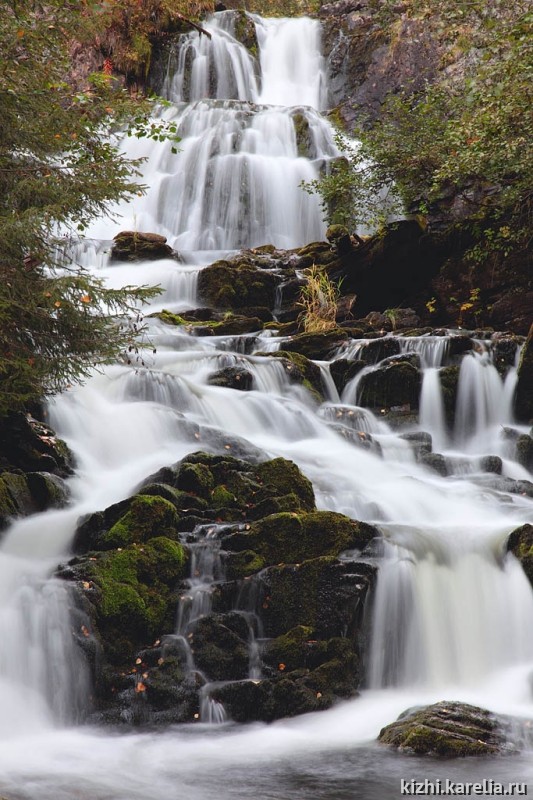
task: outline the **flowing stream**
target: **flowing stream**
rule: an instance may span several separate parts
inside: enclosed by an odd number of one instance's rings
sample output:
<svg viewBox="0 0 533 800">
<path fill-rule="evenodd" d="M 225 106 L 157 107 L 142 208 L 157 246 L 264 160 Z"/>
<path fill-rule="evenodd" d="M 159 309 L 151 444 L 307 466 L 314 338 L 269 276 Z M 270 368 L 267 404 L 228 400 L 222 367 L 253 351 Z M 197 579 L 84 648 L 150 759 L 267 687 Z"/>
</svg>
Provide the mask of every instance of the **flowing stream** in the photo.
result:
<svg viewBox="0 0 533 800">
<path fill-rule="evenodd" d="M 78 468 L 70 483 L 73 499 L 69 509 L 44 513 L 13 524 L 3 539 L 0 556 L 0 793 L 12 800 L 204 800 L 216 793 L 219 798 L 366 800 L 399 797 L 399 778 L 533 781 L 533 768 L 526 756 L 506 760 L 441 763 L 401 758 L 374 744 L 378 731 L 409 707 L 441 700 L 459 700 L 533 719 L 533 592 L 517 561 L 502 554 L 507 534 L 532 518 L 533 500 L 506 487 L 532 476 L 514 460 L 501 426 L 521 431 L 512 418 L 513 367 L 504 382 L 494 365 L 491 344 L 484 341 L 462 359 L 454 430 L 447 429 L 439 370 L 449 362 L 447 337 L 400 338 L 400 348 L 421 358 L 424 375 L 419 430 L 429 432 L 446 463 L 446 478 L 417 462 L 414 445 L 372 413 L 357 406 L 359 374 L 340 398 L 323 363 L 330 399 L 318 409 L 305 389 L 289 383 L 277 360 L 254 354 L 277 346 L 264 336 L 198 338 L 151 318 L 150 336 L 158 351 L 145 355 L 145 367 L 116 365 L 56 399 L 50 409 L 51 423 L 76 454 Z M 313 482 L 319 508 L 335 510 L 379 526 L 386 539 L 373 606 L 367 678 L 361 697 L 320 713 L 267 725 L 234 726 L 205 696 L 201 722 L 157 733 L 128 734 L 78 726 L 89 689 L 87 670 L 70 628 L 67 585 L 48 577 L 59 562 L 66 560 L 78 516 L 125 498 L 145 476 L 198 448 L 183 432 L 183 419 L 239 437 L 270 455 L 293 459 Z M 162 114 L 177 121 L 181 142 L 177 156 L 168 144 L 127 141 L 129 154 L 148 157 L 143 169 L 148 194 L 116 209 L 117 220 L 99 219 L 76 251 L 76 259 L 113 285 L 159 283 L 165 288 L 151 309 L 185 310 L 199 305 L 196 288 L 198 272 L 223 252 L 270 243 L 293 248 L 324 237 L 319 201 L 300 188 L 301 181 L 315 178 L 326 161 L 337 155 L 330 127 L 320 114 L 328 102 L 319 23 L 308 19 L 256 20 L 258 60 L 235 39 L 232 12 L 219 13 L 207 23 L 213 39 L 190 33 L 171 56 L 164 89 L 172 104 Z M 109 241 L 119 229 L 161 232 L 186 257 L 183 265 L 170 260 L 124 266 L 108 263 Z M 184 639 L 191 619 L 209 608 L 209 587 L 220 567 L 206 530 L 195 545 L 195 578 L 179 611 L 176 635 Z M 208 385 L 208 374 L 228 364 L 244 364 L 254 377 L 255 389 L 249 393 Z M 250 676 L 260 678 L 257 655 L 261 631 L 250 622 Z M 338 434 L 338 419 L 344 427 L 368 436 L 372 446 L 364 450 Z M 371 342 L 357 340 L 336 355 L 354 358 Z M 502 458 L 502 479 L 485 470 L 487 455 Z"/>
</svg>

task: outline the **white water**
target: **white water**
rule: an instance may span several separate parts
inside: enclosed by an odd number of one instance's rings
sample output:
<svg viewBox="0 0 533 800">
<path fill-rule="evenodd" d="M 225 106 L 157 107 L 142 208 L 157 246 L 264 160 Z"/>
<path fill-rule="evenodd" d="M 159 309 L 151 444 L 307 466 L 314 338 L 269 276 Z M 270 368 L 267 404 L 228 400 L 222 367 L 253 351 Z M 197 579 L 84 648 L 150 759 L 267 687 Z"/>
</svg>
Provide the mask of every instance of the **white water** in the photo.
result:
<svg viewBox="0 0 533 800">
<path fill-rule="evenodd" d="M 533 516 L 530 498 L 488 490 L 473 476 L 445 479 L 416 463 L 409 446 L 369 412 L 330 404 L 319 410 L 303 388 L 290 385 L 276 361 L 227 352 L 221 337 L 198 339 L 153 322 L 153 338 L 158 354 L 147 356 L 146 370 L 117 366 L 58 398 L 51 410 L 53 424 L 75 451 L 79 467 L 72 482 L 73 508 L 30 518 L 13 526 L 1 545 L 0 790 L 11 800 L 168 800 L 220 798 L 385 798 L 398 796 L 399 777 L 441 775 L 441 767 L 411 761 L 409 768 L 372 744 L 380 728 L 410 706 L 445 699 L 462 699 L 499 711 L 533 717 L 530 678 L 533 667 L 533 594 L 518 564 L 502 552 L 507 533 Z M 126 497 L 142 478 L 200 446 L 184 433 L 182 416 L 200 426 L 202 444 L 209 444 L 209 426 L 240 437 L 270 454 L 294 459 L 314 483 L 318 504 L 379 525 L 387 541 L 375 602 L 368 684 L 362 697 L 319 715 L 244 729 L 195 725 L 158 734 L 128 735 L 63 727 L 74 723 L 88 691 L 68 614 L 65 587 L 45 578 L 59 561 L 65 560 L 77 516 Z M 95 224 L 91 235 L 109 240 L 117 229 L 133 226 L 169 235 L 171 243 L 189 250 L 226 248 L 271 242 L 285 246 L 319 238 L 323 229 L 314 201 L 296 189 L 302 173 L 316 174 L 316 164 L 297 156 L 290 109 L 250 106 L 246 101 L 280 104 L 303 100 L 302 84 L 309 88 L 304 101 L 320 109 L 323 99 L 319 60 L 295 58 L 303 41 L 306 54 L 316 53 L 317 24 L 305 21 L 259 23 L 263 70 L 261 96 L 256 96 L 248 58 L 233 42 L 227 21 L 211 23 L 222 64 L 245 64 L 240 78 L 236 65 L 232 92 L 240 104 L 203 101 L 164 113 L 177 116 L 184 139 L 179 157 L 159 145 L 150 145 L 145 177 L 151 188 L 147 197 L 128 207 L 115 227 L 104 219 Z M 509 387 L 501 381 L 486 355 L 471 355 L 463 360 L 453 446 L 467 459 L 482 453 L 508 455 L 497 435 L 498 425 L 512 424 Z M 124 267 L 109 266 L 98 245 L 90 245 L 78 256 L 116 284 L 154 278 L 166 287 L 165 305 L 180 308 L 196 305 L 194 282 L 198 269 L 170 262 Z M 533 769 L 520 759 L 512 766 L 498 762 L 445 767 L 444 775 L 477 780 L 486 777 L 531 780 Z M 244 363 L 255 377 L 255 391 L 243 392 L 206 385 L 208 374 L 233 360 Z M 422 427 L 446 444 L 442 412 L 431 407 L 438 388 L 428 381 Z M 329 425 L 332 421 L 377 438 L 386 457 L 350 444 Z M 412 346 L 433 371 L 446 355 L 442 343 L 414 340 Z M 305 111 L 322 138 L 329 136 L 315 112 Z M 200 60 L 194 91 L 203 96 L 205 80 Z M 202 579 L 194 589 L 198 601 L 207 602 Z M 514 461 L 509 467 L 515 478 L 528 476 Z M 354 342 L 351 357 L 357 357 L 363 345 Z M 199 47 L 211 52 L 205 36 Z"/>
</svg>

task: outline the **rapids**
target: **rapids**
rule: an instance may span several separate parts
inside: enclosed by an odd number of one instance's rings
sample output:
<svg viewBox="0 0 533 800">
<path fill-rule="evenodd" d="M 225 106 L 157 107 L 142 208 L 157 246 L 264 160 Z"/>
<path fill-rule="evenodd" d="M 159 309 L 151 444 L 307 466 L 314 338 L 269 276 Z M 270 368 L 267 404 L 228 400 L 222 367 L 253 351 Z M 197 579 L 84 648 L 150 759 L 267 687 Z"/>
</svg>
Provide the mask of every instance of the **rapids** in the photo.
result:
<svg viewBox="0 0 533 800">
<path fill-rule="evenodd" d="M 443 763 L 395 756 L 374 743 L 380 729 L 408 707 L 446 699 L 472 702 L 493 710 L 533 718 L 533 593 L 517 561 L 502 553 L 507 534 L 532 517 L 533 500 L 492 484 L 481 466 L 484 455 L 500 455 L 505 477 L 516 481 L 532 477 L 511 457 L 501 434 L 502 425 L 517 427 L 512 416 L 513 368 L 504 383 L 493 364 L 490 344 L 482 343 L 462 360 L 454 431 L 447 431 L 438 369 L 447 363 L 448 337 L 402 338 L 401 351 L 418 353 L 424 370 L 419 428 L 432 434 L 436 450 L 447 458 L 452 473 L 445 478 L 417 463 L 410 444 L 367 410 L 357 408 L 359 374 L 340 398 L 329 378 L 329 400 L 318 409 L 304 388 L 291 385 L 275 360 L 253 354 L 277 345 L 260 334 L 243 346 L 233 337 L 196 338 L 151 318 L 149 335 L 158 352 L 145 354 L 145 367 L 118 364 L 55 399 L 50 408 L 51 423 L 76 454 L 78 468 L 70 483 L 73 500 L 69 509 L 44 513 L 13 524 L 2 541 L 0 557 L 0 793 L 12 800 L 204 800 L 216 794 L 219 798 L 365 800 L 399 797 L 400 778 L 446 777 L 457 780 L 533 781 L 533 766 L 526 756 L 505 760 Z M 86 667 L 70 631 L 67 586 L 49 576 L 67 556 L 77 517 L 125 498 L 142 478 L 198 448 L 184 433 L 182 419 L 238 436 L 270 455 L 293 459 L 313 482 L 318 506 L 378 525 L 386 542 L 372 612 L 367 682 L 360 697 L 325 712 L 266 725 L 235 726 L 207 703 L 203 721 L 156 733 L 126 733 L 80 726 L 89 686 Z M 143 155 L 147 196 L 115 209 L 118 220 L 98 219 L 75 253 L 76 260 L 116 286 L 126 283 L 160 283 L 165 290 L 150 309 L 182 310 L 199 305 L 196 289 L 198 271 L 225 251 L 268 243 L 291 248 L 324 237 L 319 202 L 299 188 L 300 181 L 314 178 L 325 161 L 337 155 L 331 130 L 319 112 L 328 105 L 319 23 L 308 19 L 256 20 L 259 60 L 235 40 L 232 14 L 224 11 L 207 22 L 213 40 L 192 33 L 182 38 L 170 61 L 164 90 L 173 104 L 161 113 L 177 121 L 182 142 L 176 156 L 167 144 L 126 141 L 131 156 Z M 162 232 L 186 257 L 186 265 L 170 261 L 123 266 L 108 263 L 109 240 L 121 228 Z M 206 384 L 209 373 L 231 363 L 243 363 L 254 374 L 256 390 L 247 393 Z M 353 411 L 355 429 L 370 434 L 381 452 L 354 447 L 331 426 L 341 405 Z M 197 614 L 210 601 L 203 590 L 219 568 L 197 553 L 203 578 L 193 588 Z M 297 120 L 304 118 L 309 133 L 305 153 L 298 141 Z M 355 358 L 367 342 L 357 340 L 336 355 Z M 183 607 L 178 614 L 178 636 L 190 611 Z"/>
</svg>

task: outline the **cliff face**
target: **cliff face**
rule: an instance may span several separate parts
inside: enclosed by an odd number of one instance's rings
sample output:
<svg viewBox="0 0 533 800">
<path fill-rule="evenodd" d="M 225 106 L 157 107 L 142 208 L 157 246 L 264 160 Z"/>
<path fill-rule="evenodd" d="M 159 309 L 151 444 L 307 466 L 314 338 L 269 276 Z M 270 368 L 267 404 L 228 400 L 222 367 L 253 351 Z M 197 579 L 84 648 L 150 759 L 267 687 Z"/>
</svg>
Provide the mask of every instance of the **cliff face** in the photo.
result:
<svg viewBox="0 0 533 800">
<path fill-rule="evenodd" d="M 356 119 L 366 118 L 374 120 L 379 117 L 381 105 L 388 94 L 403 89 L 419 90 L 428 82 L 433 82 L 441 68 L 445 47 L 439 39 L 436 28 L 426 20 L 407 17 L 405 4 L 398 3 L 385 18 L 370 0 L 339 0 L 320 7 L 319 15 L 323 23 L 325 55 L 328 61 L 331 96 L 331 105 L 337 109 L 339 118 L 348 130 L 352 129 Z"/>
</svg>

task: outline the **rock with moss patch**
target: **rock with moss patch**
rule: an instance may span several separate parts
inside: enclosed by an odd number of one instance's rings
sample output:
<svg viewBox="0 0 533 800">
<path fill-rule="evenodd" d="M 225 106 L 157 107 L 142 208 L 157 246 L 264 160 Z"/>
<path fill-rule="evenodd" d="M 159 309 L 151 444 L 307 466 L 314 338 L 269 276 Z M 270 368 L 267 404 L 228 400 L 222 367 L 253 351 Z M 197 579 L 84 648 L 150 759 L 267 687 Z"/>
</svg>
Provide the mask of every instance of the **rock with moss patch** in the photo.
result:
<svg viewBox="0 0 533 800">
<path fill-rule="evenodd" d="M 165 258 L 173 258 L 179 261 L 179 256 L 167 243 L 166 237 L 155 233 L 132 231 L 121 231 L 114 237 L 111 252 L 111 258 L 120 261 L 128 261 L 153 260 Z"/>
<path fill-rule="evenodd" d="M 242 391 L 251 391 L 254 387 L 254 379 L 252 373 L 243 367 L 239 366 L 228 366 L 213 373 L 209 376 L 207 381 L 209 385 L 235 389 Z"/>
<path fill-rule="evenodd" d="M 512 552 L 515 557 L 519 560 L 528 579 L 533 587 L 533 525 L 526 523 L 512 532 L 507 541 L 507 551 Z"/>
<path fill-rule="evenodd" d="M 275 298 L 275 289 L 282 279 L 273 273 L 254 268 L 249 263 L 241 264 L 227 260 L 217 262 L 199 272 L 198 283 L 198 294 L 209 305 L 216 309 L 222 309 L 241 310 L 251 306 L 265 306 L 273 309 Z"/>
<path fill-rule="evenodd" d="M 507 740 L 506 734 L 510 729 L 510 719 L 495 716 L 485 709 L 458 702 L 440 702 L 425 708 L 410 710 L 401 715 L 398 720 L 382 729 L 378 738 L 380 742 L 391 746 L 400 752 L 421 755 L 434 755 L 453 758 L 472 756 L 485 756 L 517 751 Z"/>
<path fill-rule="evenodd" d="M 142 544 L 132 544 L 126 547 L 72 560 L 58 572 L 60 577 L 75 581 L 82 596 L 91 609 L 96 629 L 101 642 L 105 659 L 112 664 L 126 664 L 139 647 L 149 645 L 159 634 L 173 631 L 177 597 L 174 592 L 174 587 L 187 573 L 187 554 L 181 544 L 163 536 L 157 536 Z"/>
<path fill-rule="evenodd" d="M 386 408 L 405 406 L 412 410 L 416 410 L 418 406 L 421 383 L 420 371 L 407 360 L 401 359 L 378 367 L 362 376 L 360 381 L 358 403 L 363 406 L 373 408 Z"/>
<path fill-rule="evenodd" d="M 66 443 L 57 437 L 54 431 L 47 425 L 28 414 L 20 413 L 14 413 L 0 419 L 0 469 L 9 471 L 20 470 L 24 472 L 48 472 L 61 477 L 68 477 L 73 471 L 74 458 Z"/>
<path fill-rule="evenodd" d="M 348 338 L 348 333 L 339 327 L 328 331 L 316 333 L 303 333 L 295 336 L 283 344 L 284 351 L 294 353 L 298 353 L 309 359 L 320 360 L 328 360 L 336 351 Z"/>
</svg>

